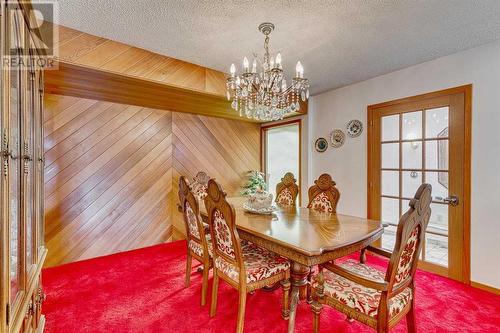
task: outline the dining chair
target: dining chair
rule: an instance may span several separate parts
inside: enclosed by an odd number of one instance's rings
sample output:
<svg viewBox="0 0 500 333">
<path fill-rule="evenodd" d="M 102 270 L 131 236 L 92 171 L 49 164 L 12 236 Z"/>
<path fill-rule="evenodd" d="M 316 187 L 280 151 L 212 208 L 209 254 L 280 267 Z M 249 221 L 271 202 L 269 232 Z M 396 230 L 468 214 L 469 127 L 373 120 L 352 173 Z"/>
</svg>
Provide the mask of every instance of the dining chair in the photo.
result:
<svg viewBox="0 0 500 333">
<path fill-rule="evenodd" d="M 203 200 L 206 197 L 207 193 L 207 185 L 210 178 L 204 171 L 199 171 L 193 179 L 193 183 L 191 184 L 191 188 L 193 192 L 198 198 L 199 200 Z"/>
<path fill-rule="evenodd" d="M 388 269 L 384 272 L 357 261 L 349 259 L 338 264 L 331 262 L 320 265 L 320 272 L 316 277 L 313 286 L 313 302 L 311 307 L 313 314 L 313 332 L 317 333 L 319 329 L 319 317 L 323 304 L 328 305 L 345 314 L 350 318 L 355 319 L 375 329 L 380 333 L 387 332 L 406 316 L 408 332 L 412 333 L 416 331 L 415 324 L 414 306 L 415 292 L 414 278 L 428 222 L 431 215 L 430 205 L 431 201 L 432 187 L 428 184 L 422 184 L 409 204 L 409 210 L 400 218 L 397 230 L 396 243 L 392 253 L 372 246 L 367 247 L 369 251 L 389 259 Z"/>
<path fill-rule="evenodd" d="M 259 247 L 248 241 L 240 241 L 236 226 L 236 213 L 234 207 L 226 201 L 226 194 L 215 180 L 211 179 L 208 183 L 208 194 L 205 201 L 213 244 L 213 254 L 214 262 L 212 296 L 210 312 L 212 318 L 216 313 L 219 278 L 238 290 L 239 294 L 239 301 L 237 323 L 237 333 L 243 332 L 246 301 L 246 294 L 281 280 L 283 291 L 282 317 L 287 318 L 289 314 L 289 303 L 288 298 L 290 287 L 289 277 L 290 273 L 290 264 L 288 260 L 274 253 Z"/>
<path fill-rule="evenodd" d="M 210 234 L 206 234 L 204 225 L 199 214 L 199 201 L 195 196 L 190 187 L 186 177 L 181 176 L 179 180 L 179 198 L 183 213 L 183 217 L 186 229 L 187 251 L 187 260 L 186 267 L 185 286 L 189 288 L 192 263 L 192 258 L 194 258 L 203 264 L 203 269 L 201 305 L 204 306 L 206 303 L 206 297 L 208 286 L 208 277 L 210 268 L 213 266 L 212 255 L 212 243 L 210 238 Z"/>
<path fill-rule="evenodd" d="M 296 183 L 296 180 L 292 172 L 287 172 L 283 177 L 276 187 L 276 197 L 275 201 L 278 205 L 283 206 L 296 206 L 296 199 L 298 195 L 299 189 Z"/>
<path fill-rule="evenodd" d="M 309 188 L 308 192 L 309 200 L 308 208 L 321 212 L 336 213 L 337 204 L 340 197 L 340 191 L 335 187 L 336 183 L 332 179 L 330 175 L 325 173 L 323 174 L 314 182 L 315 184 Z"/>
</svg>

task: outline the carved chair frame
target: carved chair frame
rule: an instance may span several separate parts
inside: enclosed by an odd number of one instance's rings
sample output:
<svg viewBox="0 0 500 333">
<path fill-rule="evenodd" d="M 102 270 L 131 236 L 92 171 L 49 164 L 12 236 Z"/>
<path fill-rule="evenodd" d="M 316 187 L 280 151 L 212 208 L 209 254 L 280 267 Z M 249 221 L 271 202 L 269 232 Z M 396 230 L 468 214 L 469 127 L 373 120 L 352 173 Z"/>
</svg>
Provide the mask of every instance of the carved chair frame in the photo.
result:
<svg viewBox="0 0 500 333">
<path fill-rule="evenodd" d="M 213 264 L 212 258 L 210 257 L 207 238 L 199 210 L 199 204 L 198 200 L 191 190 L 188 181 L 185 176 L 181 176 L 179 180 L 179 198 L 186 230 L 187 258 L 185 284 L 188 288 L 190 284 L 190 278 L 192 263 L 192 258 L 194 258 L 203 264 L 202 295 L 201 305 L 204 306 L 206 303 L 206 296 L 208 288 L 208 276 L 210 268 L 212 268 Z M 199 237 L 197 237 L 190 232 L 188 218 L 186 211 L 187 204 L 189 205 L 193 211 L 196 218 L 196 223 Z M 201 256 L 189 248 L 190 240 L 202 246 L 203 251 L 203 256 Z"/>
<path fill-rule="evenodd" d="M 392 253 L 388 251 L 371 246 L 366 249 L 376 254 L 381 255 L 389 259 L 389 263 L 384 282 L 371 280 L 340 267 L 332 262 L 320 265 L 320 273 L 315 277 L 318 284 L 314 290 L 314 299 L 312 307 L 313 315 L 313 332 L 319 332 L 319 315 L 323 304 L 327 304 L 345 314 L 350 318 L 355 319 L 375 329 L 379 332 L 386 332 L 393 327 L 405 316 L 407 317 L 408 332 L 415 332 L 414 301 L 414 278 L 426 230 L 431 214 L 430 204 L 432 188 L 430 184 L 421 184 L 414 197 L 410 202 L 408 211 L 401 217 L 398 225 L 396 243 Z M 334 273 L 366 287 L 380 290 L 381 294 L 377 317 L 372 317 L 356 310 L 324 294 L 324 282 L 323 269 L 327 269 Z M 418 232 L 416 249 L 412 259 L 409 275 L 402 281 L 396 283 L 396 276 L 400 260 L 408 240 L 415 228 L 418 228 Z M 397 295 L 408 287 L 412 290 L 412 300 L 397 314 L 389 319 L 389 299 Z"/>
<path fill-rule="evenodd" d="M 308 191 L 309 203 L 307 207 L 312 209 L 312 202 L 317 196 L 323 192 L 328 198 L 332 207 L 333 213 L 337 213 L 336 212 L 337 205 L 340 197 L 340 192 L 336 187 L 336 183 L 332 179 L 332 177 L 328 174 L 324 173 L 314 182 L 315 184 L 310 187 Z"/>
<path fill-rule="evenodd" d="M 237 332 L 243 332 L 244 317 L 247 293 L 251 292 L 277 282 L 282 282 L 283 290 L 283 304 L 282 313 L 289 313 L 289 302 L 288 298 L 290 287 L 289 276 L 291 275 L 289 270 L 274 275 L 268 278 L 247 284 L 247 278 L 240 240 L 236 226 L 236 215 L 234 207 L 226 201 L 226 194 L 215 180 L 211 179 L 208 184 L 208 195 L 204 199 L 208 217 L 213 247 L 213 257 L 214 263 L 218 256 L 239 269 L 239 280 L 235 281 L 214 265 L 213 272 L 213 279 L 212 296 L 210 312 L 212 318 L 216 312 L 219 278 L 225 281 L 239 291 L 239 305 L 237 327 Z M 230 230 L 230 236 L 232 241 L 235 258 L 232 258 L 225 253 L 221 251 L 217 245 L 217 240 L 214 228 L 214 215 L 216 211 L 220 212 L 225 220 Z"/>
<path fill-rule="evenodd" d="M 276 187 L 276 195 L 275 202 L 278 203 L 278 199 L 281 192 L 287 189 L 289 190 L 292 196 L 293 204 L 294 202 L 293 206 L 296 206 L 296 200 L 299 192 L 299 188 L 295 181 L 297 181 L 294 176 L 292 172 L 288 172 L 281 178 L 281 182 L 278 183 Z"/>
</svg>

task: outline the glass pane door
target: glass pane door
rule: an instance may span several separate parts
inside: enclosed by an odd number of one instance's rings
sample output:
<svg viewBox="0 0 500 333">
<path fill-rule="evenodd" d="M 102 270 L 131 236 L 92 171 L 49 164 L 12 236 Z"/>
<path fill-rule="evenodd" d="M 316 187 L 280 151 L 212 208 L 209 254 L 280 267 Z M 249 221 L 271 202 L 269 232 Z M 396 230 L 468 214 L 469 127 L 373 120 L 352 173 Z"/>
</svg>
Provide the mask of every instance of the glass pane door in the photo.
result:
<svg viewBox="0 0 500 333">
<path fill-rule="evenodd" d="M 382 238 L 382 246 L 387 249 L 392 250 L 395 243 L 397 224 L 401 215 L 408 210 L 410 202 L 419 186 L 424 182 L 432 184 L 433 191 L 432 213 L 427 231 L 421 259 L 431 263 L 448 267 L 448 206 L 442 201 L 448 196 L 449 148 L 449 140 L 448 107 L 440 107 L 384 116 L 381 117 L 381 212 L 382 220 L 389 224 Z"/>
</svg>

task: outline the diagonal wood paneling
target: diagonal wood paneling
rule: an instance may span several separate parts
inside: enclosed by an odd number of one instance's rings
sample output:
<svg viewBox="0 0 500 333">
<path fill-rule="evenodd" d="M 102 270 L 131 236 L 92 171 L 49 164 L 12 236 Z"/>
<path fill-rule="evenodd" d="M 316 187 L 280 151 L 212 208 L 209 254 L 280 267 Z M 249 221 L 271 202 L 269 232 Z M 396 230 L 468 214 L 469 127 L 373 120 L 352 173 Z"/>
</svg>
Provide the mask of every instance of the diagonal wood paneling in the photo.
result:
<svg viewBox="0 0 500 333">
<path fill-rule="evenodd" d="M 217 179 L 229 195 L 238 195 L 242 184 L 249 170 L 260 170 L 260 126 L 257 124 L 227 119 L 180 113 L 173 113 L 173 190 L 177 195 L 179 176 L 184 175 L 191 181 L 198 171 L 205 171 L 210 176 Z M 185 232 L 181 214 L 174 208 L 173 215 L 174 239 L 182 238 Z"/>
<path fill-rule="evenodd" d="M 45 140 L 44 145 L 46 158 L 45 173 L 45 239 L 50 253 L 46 261 L 47 266 L 58 264 L 153 244 L 170 239 L 172 232 L 170 218 L 172 175 L 172 114 L 168 112 L 137 107 L 63 96 L 47 95 L 45 101 Z"/>
<path fill-rule="evenodd" d="M 186 114 L 72 97 L 46 94 L 44 119 L 45 139 L 45 237 L 49 252 L 45 265 L 49 266 L 150 245 L 176 238 L 181 238 L 184 233 L 184 223 L 176 210 L 178 183 L 181 174 L 191 179 L 200 169 L 219 180 L 229 194 L 237 194 L 247 170 L 259 169 L 260 145 L 260 128 L 258 124 L 190 114 Z"/>
</svg>

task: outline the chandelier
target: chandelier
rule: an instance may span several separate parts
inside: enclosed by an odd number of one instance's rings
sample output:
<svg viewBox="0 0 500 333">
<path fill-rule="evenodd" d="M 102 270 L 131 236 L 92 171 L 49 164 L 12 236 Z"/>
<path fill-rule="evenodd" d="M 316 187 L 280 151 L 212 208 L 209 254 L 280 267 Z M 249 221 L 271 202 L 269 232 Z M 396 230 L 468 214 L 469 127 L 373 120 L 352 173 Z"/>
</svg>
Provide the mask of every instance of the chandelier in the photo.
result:
<svg viewBox="0 0 500 333">
<path fill-rule="evenodd" d="M 229 101 L 232 99 L 231 106 L 241 116 L 263 121 L 280 120 L 287 114 L 299 111 L 300 107 L 299 99 L 306 101 L 309 97 L 309 81 L 303 77 L 304 68 L 299 60 L 296 65 L 296 75 L 292 80 L 291 84 L 287 84 L 283 71 L 281 53 L 277 53 L 274 58 L 269 51 L 269 35 L 274 29 L 273 23 L 263 23 L 257 28 L 265 35 L 264 48 L 264 56 L 260 60 L 256 54 L 253 55 L 253 61 L 251 69 L 247 56 L 243 60 L 243 73 L 236 76 L 236 68 L 233 62 L 230 67 L 230 76 L 227 80 L 227 97 Z M 257 70 L 258 64 L 260 68 L 259 73 Z"/>
</svg>

